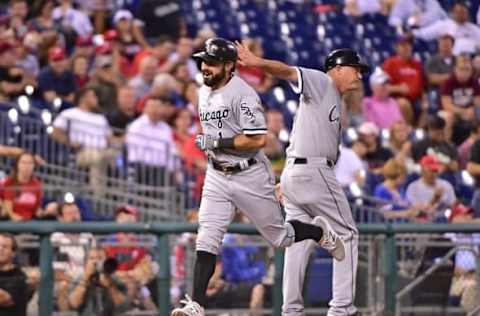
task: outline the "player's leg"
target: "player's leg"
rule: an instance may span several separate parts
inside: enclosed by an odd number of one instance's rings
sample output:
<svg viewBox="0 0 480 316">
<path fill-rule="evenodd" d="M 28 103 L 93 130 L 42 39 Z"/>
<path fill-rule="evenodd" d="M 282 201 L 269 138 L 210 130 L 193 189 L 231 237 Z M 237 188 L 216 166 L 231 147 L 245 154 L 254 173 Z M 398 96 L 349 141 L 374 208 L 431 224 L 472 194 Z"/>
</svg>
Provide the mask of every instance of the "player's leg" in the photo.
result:
<svg viewBox="0 0 480 316">
<path fill-rule="evenodd" d="M 356 313 L 356 308 L 354 304 L 358 258 L 358 232 L 346 195 L 338 182 L 332 169 L 326 166 L 318 167 L 314 170 L 319 175 L 315 179 L 315 193 L 317 197 L 316 203 L 309 204 L 308 207 L 313 214 L 322 216 L 327 220 L 344 242 L 345 250 L 345 259 L 341 261 L 334 260 L 333 265 L 332 298 L 330 302 L 329 316 L 352 315 Z"/>
<path fill-rule="evenodd" d="M 305 240 L 288 246 L 285 251 L 285 256 L 283 278 L 283 298 L 282 315 L 291 316 L 304 315 L 304 303 L 302 294 L 306 270 L 310 255 L 316 244 L 313 240 Z M 283 201 L 287 217 L 287 220 L 297 220 L 308 223 L 312 221 L 312 217 L 289 201 L 285 196 Z"/>
<path fill-rule="evenodd" d="M 194 273 L 192 301 L 187 301 L 185 307 L 175 309 L 172 313 L 173 316 L 190 316 L 203 315 L 203 309 L 206 303 L 206 292 L 209 281 L 215 270 L 216 259 L 225 233 L 233 218 L 234 212 L 234 208 L 228 197 L 229 191 L 228 179 L 213 172 L 211 174 L 207 172 L 207 176 L 202 196 L 199 213 L 199 229 L 196 244 L 196 252 L 197 256 L 194 268 Z"/>
<path fill-rule="evenodd" d="M 232 187 L 232 201 L 235 206 L 246 214 L 262 235 L 271 245 L 277 248 L 282 248 L 290 246 L 293 242 L 297 242 L 307 239 L 312 239 L 318 242 L 322 237 L 322 230 L 319 226 L 295 220 L 289 222 L 285 222 L 281 212 L 280 206 L 275 196 L 274 189 L 274 180 L 267 165 L 260 164 L 233 176 Z"/>
</svg>

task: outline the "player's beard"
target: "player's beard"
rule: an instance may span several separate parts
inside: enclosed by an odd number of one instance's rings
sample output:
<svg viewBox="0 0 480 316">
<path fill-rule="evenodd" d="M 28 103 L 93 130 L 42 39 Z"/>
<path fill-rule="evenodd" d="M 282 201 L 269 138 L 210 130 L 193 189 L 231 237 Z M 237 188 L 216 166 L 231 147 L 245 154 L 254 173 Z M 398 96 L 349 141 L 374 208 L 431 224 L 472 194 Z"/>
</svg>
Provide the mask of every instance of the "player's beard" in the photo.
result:
<svg viewBox="0 0 480 316">
<path fill-rule="evenodd" d="M 218 85 L 225 78 L 226 74 L 226 72 L 225 65 L 223 65 L 220 73 L 216 74 L 211 73 L 213 72 L 207 71 L 202 71 L 203 78 L 204 84 L 210 87 L 214 87 Z"/>
</svg>

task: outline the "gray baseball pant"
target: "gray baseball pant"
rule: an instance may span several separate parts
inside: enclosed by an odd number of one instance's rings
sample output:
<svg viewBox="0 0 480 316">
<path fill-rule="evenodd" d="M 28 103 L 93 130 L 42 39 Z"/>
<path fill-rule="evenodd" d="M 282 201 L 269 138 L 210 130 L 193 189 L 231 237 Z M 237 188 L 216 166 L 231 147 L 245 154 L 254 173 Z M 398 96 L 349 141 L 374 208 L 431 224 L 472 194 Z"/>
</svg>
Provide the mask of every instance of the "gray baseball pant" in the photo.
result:
<svg viewBox="0 0 480 316">
<path fill-rule="evenodd" d="M 353 315 L 356 311 L 354 304 L 356 278 L 358 255 L 358 231 L 355 224 L 348 201 L 342 189 L 335 176 L 333 169 L 328 166 L 325 158 L 307 158 L 308 164 L 294 164 L 292 159 L 287 159 L 287 164 L 282 174 L 281 184 L 288 221 L 294 219 L 310 223 L 315 216 L 321 216 L 327 219 L 331 226 L 345 242 L 345 258 L 341 262 L 333 260 L 333 296 L 327 316 Z M 283 289 L 284 301 L 282 311 L 283 315 L 291 316 L 304 315 L 304 305 L 302 293 L 306 268 L 308 260 L 315 243 L 307 240 L 292 245 L 286 249 L 283 282 Z"/>
</svg>

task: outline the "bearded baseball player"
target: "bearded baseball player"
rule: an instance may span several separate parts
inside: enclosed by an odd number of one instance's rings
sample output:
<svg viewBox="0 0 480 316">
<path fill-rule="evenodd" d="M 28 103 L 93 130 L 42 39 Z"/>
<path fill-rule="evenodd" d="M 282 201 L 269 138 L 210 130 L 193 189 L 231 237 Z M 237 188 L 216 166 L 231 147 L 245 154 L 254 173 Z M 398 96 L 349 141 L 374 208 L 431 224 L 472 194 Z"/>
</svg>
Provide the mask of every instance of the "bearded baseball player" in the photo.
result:
<svg viewBox="0 0 480 316">
<path fill-rule="evenodd" d="M 193 56 L 200 60 L 204 83 L 199 92 L 199 112 L 203 133 L 197 136 L 196 143 L 199 148 L 207 152 L 209 160 L 199 213 L 199 230 L 197 238 L 192 300 L 187 296 L 183 307 L 173 310 L 172 316 L 196 316 L 205 314 L 206 290 L 210 279 L 214 271 L 217 255 L 226 230 L 233 218 L 236 209 L 243 210 L 267 241 L 274 247 L 288 247 L 293 243 L 309 239 L 328 250 L 336 260 L 342 260 L 345 255 L 343 242 L 325 219 L 317 217 L 307 223 L 296 220 L 285 222 L 278 202 L 275 196 L 275 184 L 274 175 L 269 162 L 262 149 L 266 142 L 267 129 L 264 115 L 260 100 L 256 92 L 234 73 L 237 59 L 237 50 L 234 43 L 220 38 L 207 39 L 204 51 Z"/>
<path fill-rule="evenodd" d="M 296 113 L 289 146 L 287 150 L 287 162 L 281 177 L 281 188 L 287 219 L 308 222 L 319 216 L 326 219 L 344 242 L 345 248 L 345 260 L 333 262 L 333 296 L 327 316 L 356 315 L 357 310 L 354 304 L 356 276 L 358 256 L 358 233 L 348 201 L 334 174 L 333 168 L 338 158 L 341 132 L 340 117 L 341 96 L 346 92 L 360 89 L 362 84 L 362 73 L 369 71 L 369 66 L 361 62 L 359 55 L 351 49 L 339 49 L 331 52 L 326 58 L 323 72 L 317 70 L 290 66 L 280 62 L 257 57 L 238 42 L 239 62 L 248 66 L 259 67 L 274 76 L 289 81 L 294 91 L 300 95 L 300 104 Z M 283 290 L 284 297 L 283 314 L 289 316 L 304 315 L 304 307 L 302 293 L 306 267 L 315 243 L 305 241 L 293 245 L 286 250 Z"/>
</svg>

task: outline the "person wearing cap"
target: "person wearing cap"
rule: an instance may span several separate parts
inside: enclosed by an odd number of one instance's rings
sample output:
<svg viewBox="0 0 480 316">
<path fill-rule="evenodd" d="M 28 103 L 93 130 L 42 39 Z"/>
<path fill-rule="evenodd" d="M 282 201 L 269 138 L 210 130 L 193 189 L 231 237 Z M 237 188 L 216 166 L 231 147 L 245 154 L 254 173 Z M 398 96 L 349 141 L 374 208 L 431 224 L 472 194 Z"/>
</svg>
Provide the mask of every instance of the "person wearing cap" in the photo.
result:
<svg viewBox="0 0 480 316">
<path fill-rule="evenodd" d="M 410 124 L 419 123 L 423 114 L 422 103 L 422 95 L 425 83 L 424 82 L 423 66 L 420 61 L 414 58 L 412 54 L 413 45 L 411 36 L 400 36 L 397 40 L 395 47 L 396 54 L 386 59 L 382 66 L 383 70 L 390 76 L 390 83 L 388 88 L 392 96 L 397 99 L 406 122 Z"/>
<path fill-rule="evenodd" d="M 446 237 L 450 239 L 458 247 L 455 256 L 455 264 L 454 273 L 450 290 L 450 300 L 454 299 L 463 309 L 467 313 L 472 313 L 478 306 L 480 292 L 478 285 L 478 279 L 476 275 L 478 251 L 480 244 L 480 233 L 446 233 Z M 474 217 L 474 210 L 470 207 L 461 203 L 457 203 L 452 208 L 447 216 L 450 223 L 457 224 L 480 224 L 480 219 Z"/>
<path fill-rule="evenodd" d="M 66 53 L 64 49 L 60 47 L 51 47 L 48 52 L 48 65 L 41 70 L 38 79 L 39 89 L 43 96 L 43 98 L 47 103 L 52 104 L 55 99 L 58 98 L 73 104 L 74 93 L 76 89 L 75 79 L 73 74 L 68 67 L 68 61 Z"/>
<path fill-rule="evenodd" d="M 114 110 L 117 106 L 117 101 L 118 88 L 124 84 L 124 81 L 118 69 L 118 60 L 113 52 L 111 43 L 105 43 L 102 45 L 97 47 L 94 64 L 94 71 L 93 76 L 88 86 L 94 88 L 99 99 L 99 106 L 102 112 L 106 114 Z"/>
<path fill-rule="evenodd" d="M 123 57 L 125 57 L 128 63 L 132 62 L 136 54 L 140 52 L 143 48 L 148 48 L 149 46 L 140 28 L 139 21 L 135 20 L 132 13 L 127 10 L 118 10 L 115 14 L 113 18 L 113 23 L 115 30 L 117 34 L 116 41 L 120 47 L 120 52 Z"/>
<path fill-rule="evenodd" d="M 135 167 L 136 173 L 136 181 L 145 184 L 161 186 L 168 185 L 171 172 L 175 170 L 177 162 L 177 157 L 176 146 L 173 137 L 173 132 L 167 121 L 174 105 L 172 97 L 168 95 L 162 96 L 151 96 L 146 100 L 143 114 L 136 119 L 128 126 L 125 138 L 127 149 L 127 155 L 129 164 Z"/>
<path fill-rule="evenodd" d="M 334 256 L 332 299 L 329 303 L 328 316 L 344 316 L 357 314 L 357 309 L 354 304 L 358 254 L 358 231 L 346 196 L 334 173 L 334 167 L 338 159 L 339 147 L 341 140 L 341 129 L 342 97 L 362 90 L 362 75 L 371 70 L 355 50 L 344 48 L 334 50 L 326 56 L 323 71 L 301 67 L 294 67 L 275 60 L 270 60 L 256 56 L 242 44 L 237 44 L 240 65 L 258 67 L 274 77 L 289 81 L 294 92 L 299 95 L 300 103 L 296 113 L 289 147 L 287 149 L 287 167 L 283 170 L 280 187 L 288 220 L 299 220 L 305 222 L 324 223 L 322 227 L 324 234 L 328 232 L 334 234 L 329 243 L 336 244 L 336 237 L 343 241 L 345 257 L 342 261 L 335 254 L 340 247 L 328 247 L 323 236 L 319 243 Z M 304 311 L 302 292 L 307 261 L 313 249 L 314 242 L 303 241 L 287 247 L 284 276 L 284 295 L 283 316 L 303 315 Z M 299 176 L 305 180 L 299 181 Z"/>
<path fill-rule="evenodd" d="M 450 209 L 457 200 L 453 186 L 447 181 L 438 177 L 439 174 L 442 170 L 444 168 L 441 162 L 437 159 L 435 155 L 426 155 L 420 159 L 421 173 L 421 177 L 408 185 L 406 195 L 407 200 L 412 204 L 422 205 L 422 209 L 424 212 L 422 220 L 431 222 L 443 215 L 445 210 Z"/>
<path fill-rule="evenodd" d="M 463 53 L 471 54 L 475 52 L 480 44 L 480 27 L 469 21 L 469 9 L 463 1 L 456 1 L 451 10 L 451 17 L 444 19 L 435 21 L 434 23 L 428 26 L 419 28 L 412 31 L 413 36 L 428 41 L 436 39 L 444 34 L 446 31 L 454 37 L 455 41 L 453 49 L 453 54 L 456 55 Z"/>
<path fill-rule="evenodd" d="M 82 56 L 86 58 L 87 58 L 88 62 L 89 69 L 91 68 L 95 55 L 95 49 L 92 36 L 88 36 L 84 37 L 83 36 L 79 36 L 76 38 L 74 50 L 73 54 L 72 59 L 76 57 L 77 56 Z"/>
<path fill-rule="evenodd" d="M 388 149 L 382 146 L 379 139 L 380 131 L 374 123 L 370 122 L 364 122 L 359 126 L 358 130 L 359 138 L 366 144 L 367 148 L 367 152 L 365 156 L 365 159 L 368 165 L 369 170 L 374 172 L 379 170 L 383 165 L 386 161 L 393 157 L 392 152 Z"/>
<path fill-rule="evenodd" d="M 369 81 L 372 92 L 372 96 L 363 98 L 362 103 L 363 114 L 366 120 L 374 123 L 381 129 L 389 129 L 396 121 L 403 121 L 403 117 L 399 106 L 396 100 L 390 97 L 390 93 L 388 88 L 389 76 L 381 68 L 377 68 L 374 73 L 370 76 Z"/>
<path fill-rule="evenodd" d="M 470 56 L 463 54 L 456 57 L 455 62 L 454 71 L 441 88 L 441 103 L 442 107 L 445 112 L 445 117 L 447 125 L 447 138 L 452 140 L 453 143 L 458 146 L 467 138 L 474 123 L 479 119 L 478 115 L 480 108 L 480 85 L 477 78 L 474 76 L 472 62 Z"/>
</svg>

